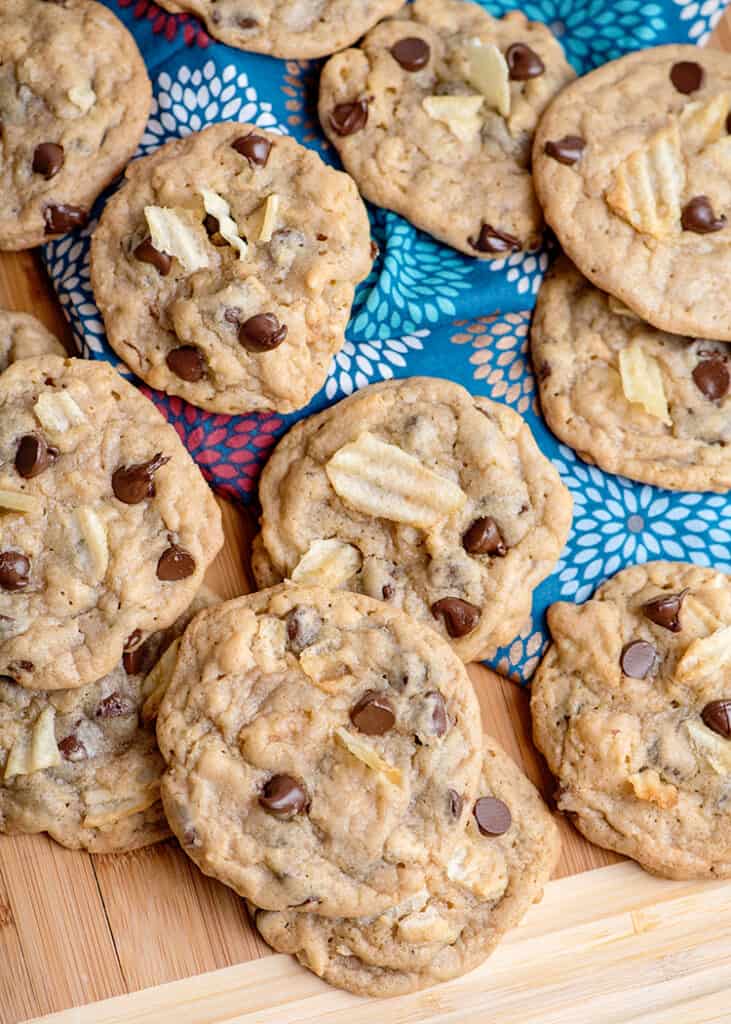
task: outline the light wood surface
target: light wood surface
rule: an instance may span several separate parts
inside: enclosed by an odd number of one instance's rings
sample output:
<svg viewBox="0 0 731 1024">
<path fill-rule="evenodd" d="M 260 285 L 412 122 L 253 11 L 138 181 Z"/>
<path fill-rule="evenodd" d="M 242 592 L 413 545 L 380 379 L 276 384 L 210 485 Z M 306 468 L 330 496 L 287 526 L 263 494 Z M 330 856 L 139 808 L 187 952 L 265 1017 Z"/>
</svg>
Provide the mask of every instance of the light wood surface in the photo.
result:
<svg viewBox="0 0 731 1024">
<path fill-rule="evenodd" d="M 14 1024 L 48 1015 L 47 1024 L 236 1024 L 372 1024 L 461 1024 L 473 1021 L 516 1024 L 696 1024 L 731 1020 L 731 885 L 720 883 L 672 883 L 651 878 L 634 865 L 589 844 L 561 817 L 563 856 L 545 897 L 481 970 L 428 992 L 377 1004 L 334 991 L 287 957 L 273 955 L 251 929 L 241 902 L 231 891 L 200 874 L 173 841 L 130 854 L 95 857 L 63 849 L 44 836 L 0 838 L 0 1024 Z M 551 779 L 531 743 L 527 694 L 480 665 L 469 667 L 481 703 L 485 728 L 499 740 L 550 800 Z M 32 312 L 70 344 L 70 333 L 36 253 L 0 254 L 0 306 Z M 222 501 L 227 544 L 207 580 L 224 598 L 248 591 L 252 585 L 246 568 L 253 524 L 247 512 Z M 727 12 L 712 42 L 731 51 L 731 17 Z"/>
</svg>

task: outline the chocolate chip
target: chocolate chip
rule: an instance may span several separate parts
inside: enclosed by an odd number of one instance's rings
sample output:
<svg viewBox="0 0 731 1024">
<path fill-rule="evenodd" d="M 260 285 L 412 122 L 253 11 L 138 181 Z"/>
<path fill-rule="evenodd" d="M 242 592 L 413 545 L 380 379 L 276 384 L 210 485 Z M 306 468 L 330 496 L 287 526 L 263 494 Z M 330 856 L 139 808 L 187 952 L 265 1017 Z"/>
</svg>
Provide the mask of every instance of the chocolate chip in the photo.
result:
<svg viewBox="0 0 731 1024">
<path fill-rule="evenodd" d="M 15 460 L 15 467 L 20 476 L 29 479 L 39 475 L 58 457 L 58 449 L 54 447 L 49 447 L 42 436 L 34 434 L 23 435 L 18 445 Z"/>
<path fill-rule="evenodd" d="M 297 654 L 316 641 L 322 626 L 322 620 L 312 607 L 305 606 L 297 606 L 288 613 L 286 621 L 288 642 L 291 650 Z"/>
<path fill-rule="evenodd" d="M 172 264 L 172 256 L 160 251 L 153 246 L 149 238 L 142 241 L 134 250 L 134 255 L 137 260 L 151 265 L 157 269 L 161 276 L 165 277 L 169 274 Z"/>
<path fill-rule="evenodd" d="M 520 240 L 508 233 L 499 230 L 483 222 L 478 236 L 468 238 L 468 242 L 472 248 L 479 252 L 498 253 L 519 251 L 522 247 Z"/>
<path fill-rule="evenodd" d="M 193 556 L 187 551 L 176 544 L 171 544 L 161 555 L 158 561 L 156 573 L 158 578 L 163 581 L 178 581 L 194 574 L 196 566 Z"/>
<path fill-rule="evenodd" d="M 401 67 L 410 72 L 418 71 L 428 64 L 430 57 L 430 47 L 424 40 L 418 37 L 406 37 L 395 43 L 391 48 L 390 52 Z"/>
<path fill-rule="evenodd" d="M 728 392 L 731 384 L 731 375 L 725 359 L 719 354 L 715 354 L 709 358 L 701 360 L 692 371 L 692 375 L 694 382 L 705 398 L 711 401 L 718 401 L 724 398 Z"/>
<path fill-rule="evenodd" d="M 283 343 L 288 333 L 287 326 L 280 323 L 277 317 L 271 313 L 264 313 L 253 316 L 240 325 L 238 336 L 240 344 L 250 352 L 259 353 L 273 350 Z"/>
<path fill-rule="evenodd" d="M 385 602 L 392 599 L 395 593 L 395 590 L 392 584 L 387 583 L 382 586 L 382 597 Z"/>
<path fill-rule="evenodd" d="M 23 589 L 29 584 L 30 560 L 20 552 L 9 550 L 0 552 L 0 587 L 9 591 L 18 591 Z"/>
<path fill-rule="evenodd" d="M 9 667 L 14 671 L 18 671 L 28 673 L 34 671 L 34 663 L 26 660 L 19 660 L 21 661 L 13 662 Z"/>
<path fill-rule="evenodd" d="M 727 699 L 719 699 L 711 702 L 705 706 L 702 712 L 702 720 L 707 727 L 725 738 L 731 738 L 731 700 Z"/>
<path fill-rule="evenodd" d="M 332 110 L 329 120 L 332 128 L 339 136 L 348 136 L 356 133 L 365 127 L 368 117 L 368 100 L 362 99 L 357 101 L 339 104 Z"/>
<path fill-rule="evenodd" d="M 205 375 L 206 367 L 204 359 L 200 351 L 195 346 L 185 345 L 172 350 L 167 354 L 166 361 L 167 366 L 175 375 L 188 382 L 197 382 Z"/>
<path fill-rule="evenodd" d="M 57 745 L 65 760 L 72 762 L 78 762 L 87 758 L 88 756 L 85 746 L 72 734 L 59 741 Z"/>
<path fill-rule="evenodd" d="M 47 180 L 52 178 L 62 169 L 64 162 L 64 150 L 63 146 L 55 143 L 47 142 L 38 145 L 34 152 L 32 167 L 33 172 L 40 174 Z"/>
<path fill-rule="evenodd" d="M 725 124 L 726 130 L 728 134 L 731 134 L 731 114 L 730 112 L 727 116 Z"/>
<path fill-rule="evenodd" d="M 122 659 L 123 667 L 125 671 L 128 675 L 146 675 L 148 671 L 152 668 L 155 660 L 153 645 L 143 644 L 133 650 L 124 651 Z"/>
<path fill-rule="evenodd" d="M 252 132 L 247 135 L 236 139 L 232 144 L 232 148 L 247 159 L 250 165 L 266 166 L 273 145 L 271 141 L 263 136 Z"/>
<path fill-rule="evenodd" d="M 642 608 L 644 616 L 654 623 L 674 633 L 681 632 L 679 617 L 682 603 L 688 591 L 684 590 L 677 594 L 661 596 L 644 604 Z"/>
<path fill-rule="evenodd" d="M 674 64 L 671 69 L 670 74 L 671 82 L 678 91 L 683 94 L 689 94 L 697 90 L 702 86 L 704 79 L 704 73 L 703 69 L 697 62 L 691 61 L 682 61 Z"/>
<path fill-rule="evenodd" d="M 88 217 L 88 212 L 84 209 L 76 206 L 65 204 L 50 204 L 44 208 L 43 214 L 46 235 L 62 234 L 86 224 Z"/>
<path fill-rule="evenodd" d="M 491 516 L 477 518 L 464 534 L 462 540 L 464 549 L 471 554 L 487 554 L 502 557 L 506 555 L 508 549 L 502 537 L 499 529 L 495 521 Z"/>
<path fill-rule="evenodd" d="M 534 78 L 543 74 L 545 70 L 545 65 L 537 53 L 525 44 L 521 43 L 514 43 L 508 49 L 505 55 L 509 70 L 509 78 L 518 81 L 522 81 Z"/>
<path fill-rule="evenodd" d="M 156 471 L 170 461 L 170 457 L 166 457 L 158 453 L 145 463 L 122 466 L 115 470 L 112 476 L 112 487 L 115 497 L 122 502 L 129 505 L 137 504 L 150 497 L 154 496 L 155 490 L 153 477 Z"/>
<path fill-rule="evenodd" d="M 540 381 L 545 381 L 550 377 L 552 373 L 552 369 L 551 365 L 547 361 L 543 361 L 540 365 L 537 370 L 538 376 Z"/>
<path fill-rule="evenodd" d="M 701 234 L 712 233 L 723 229 L 727 223 L 725 215 L 716 218 L 709 197 L 701 195 L 693 198 L 683 207 L 681 218 L 681 224 L 684 230 Z"/>
<path fill-rule="evenodd" d="M 439 737 L 443 736 L 447 731 L 449 723 L 444 699 L 442 694 L 438 691 L 431 691 L 425 695 L 425 699 L 429 701 L 432 705 L 431 724 L 433 734 Z"/>
<path fill-rule="evenodd" d="M 546 142 L 544 148 L 545 154 L 563 164 L 569 166 L 575 164 L 582 156 L 586 144 L 584 139 L 578 136 L 568 135 L 558 140 Z"/>
<path fill-rule="evenodd" d="M 473 814 L 479 830 L 483 835 L 498 836 L 508 831 L 512 822 L 511 812 L 504 802 L 494 797 L 481 797 L 474 803 Z"/>
<path fill-rule="evenodd" d="M 653 645 L 645 641 L 632 641 L 624 647 L 621 653 L 620 662 L 623 673 L 630 678 L 644 679 L 651 672 L 655 665 L 657 658 L 657 651 Z"/>
<path fill-rule="evenodd" d="M 370 256 L 372 261 L 376 260 L 380 254 L 380 250 L 376 243 L 371 240 L 370 245 Z"/>
<path fill-rule="evenodd" d="M 120 696 L 117 692 L 114 692 L 99 703 L 96 712 L 96 717 L 104 719 L 117 717 L 128 716 L 134 712 L 134 706 L 130 700 Z"/>
<path fill-rule="evenodd" d="M 124 669 L 127 674 L 143 674 L 143 667 L 142 663 L 145 659 L 145 646 L 142 642 L 142 632 L 137 628 L 127 639 L 124 649 L 122 660 Z"/>
<path fill-rule="evenodd" d="M 432 613 L 435 618 L 442 616 L 449 636 L 453 638 L 459 638 L 466 635 L 474 629 L 480 620 L 481 612 L 477 606 L 458 598 L 448 597 L 439 600 L 432 604 L 431 609 Z"/>
<path fill-rule="evenodd" d="M 459 818 L 462 812 L 464 804 L 464 797 L 455 790 L 451 788 L 447 790 L 447 799 L 448 811 L 451 816 L 456 819 Z"/>
<path fill-rule="evenodd" d="M 259 798 L 260 805 L 269 813 L 283 820 L 289 820 L 308 808 L 308 800 L 307 793 L 303 785 L 291 776 L 284 774 L 278 774 L 273 776 L 267 781 Z"/>
<path fill-rule="evenodd" d="M 351 710 L 350 715 L 351 722 L 355 725 L 358 730 L 368 735 L 383 735 L 391 729 L 395 722 L 395 715 L 392 704 L 387 695 L 368 689 Z"/>
</svg>

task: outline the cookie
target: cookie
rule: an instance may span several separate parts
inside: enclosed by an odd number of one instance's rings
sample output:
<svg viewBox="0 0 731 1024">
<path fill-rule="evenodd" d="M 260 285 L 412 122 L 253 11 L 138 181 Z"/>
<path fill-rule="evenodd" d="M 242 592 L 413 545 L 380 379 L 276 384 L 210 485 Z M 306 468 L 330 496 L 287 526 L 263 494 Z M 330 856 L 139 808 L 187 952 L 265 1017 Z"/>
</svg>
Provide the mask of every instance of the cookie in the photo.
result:
<svg viewBox="0 0 731 1024">
<path fill-rule="evenodd" d="M 320 83 L 319 112 L 322 127 L 367 200 L 405 216 L 415 226 L 460 251 L 479 259 L 503 259 L 510 253 L 538 245 L 544 220 L 534 192 L 530 167 L 531 146 L 539 116 L 556 93 L 575 76 L 558 43 L 546 25 L 530 22 L 518 11 L 495 20 L 479 5 L 461 0 L 418 0 L 368 33 L 360 47 L 336 54 L 324 67 Z"/>
<path fill-rule="evenodd" d="M 551 463 L 541 454 L 524 420 L 508 407 L 468 393 L 461 385 L 436 378 L 414 378 L 369 386 L 330 409 L 298 423 L 279 442 L 263 471 L 260 484 L 261 533 L 255 544 L 252 567 L 260 587 L 285 579 L 362 592 L 398 607 L 450 640 L 457 654 L 465 661 L 487 656 L 516 636 L 529 616 L 533 589 L 552 571 L 566 539 L 571 522 L 572 500 Z"/>
<path fill-rule="evenodd" d="M 151 105 L 151 87 L 143 61 L 132 35 L 106 7 L 91 0 L 3 0 L 0 11 L 0 112 L 3 160 L 0 166 L 0 249 L 16 250 L 29 248 L 83 225 L 96 198 L 131 158 L 143 133 Z"/>
<path fill-rule="evenodd" d="M 244 50 L 253 51 L 287 59 L 308 59 L 326 56 L 352 44 L 380 19 L 397 11 L 404 0 L 359 0 L 355 4 L 346 0 L 239 0 L 161 0 L 160 7 L 173 12 L 186 11 L 201 17 L 212 37 Z"/>
<path fill-rule="evenodd" d="M 661 487 L 682 490 L 727 492 L 731 487 L 731 345 L 671 335 L 651 327 L 611 297 L 595 288 L 565 258 L 561 258 L 541 285 L 531 332 L 531 347 L 543 412 L 552 431 L 586 460 L 608 471 Z"/>
<path fill-rule="evenodd" d="M 75 688 L 98 680 L 119 664 L 123 651 L 140 637 L 170 626 L 192 601 L 207 567 L 222 545 L 221 516 L 213 495 L 173 429 L 149 401 L 106 363 L 47 356 L 12 364 L 0 379 L 0 673 L 31 689 L 53 690 Z"/>
<path fill-rule="evenodd" d="M 106 206 L 92 240 L 92 282 L 111 345 L 130 368 L 152 386 L 213 411 L 233 414 L 262 408 L 288 412 L 304 406 L 325 381 L 331 356 L 342 347 L 356 284 L 368 274 L 372 262 L 369 221 L 352 179 L 326 166 L 317 154 L 292 140 L 249 125 L 224 122 L 170 143 L 128 167 L 125 184 Z"/>
<path fill-rule="evenodd" d="M 531 704 L 534 738 L 558 781 L 558 805 L 590 841 L 633 858 L 649 871 L 672 879 L 731 877 L 731 831 L 728 812 L 729 779 L 731 775 L 731 702 L 729 693 L 731 662 L 731 578 L 719 572 L 682 563 L 652 562 L 619 572 L 584 605 L 554 604 L 547 614 L 553 641 L 534 678 Z"/>
<path fill-rule="evenodd" d="M 20 359 L 49 354 L 65 356 L 67 351 L 60 342 L 41 322 L 31 315 L 0 309 L 0 373 L 13 362 Z"/>
<path fill-rule="evenodd" d="M 537 791 L 493 739 L 486 737 L 477 800 L 472 805 L 464 837 L 451 854 L 434 867 L 423 890 L 374 919 L 324 918 L 310 913 L 251 910 L 259 932 L 275 950 L 296 955 L 300 962 L 330 983 L 362 995 L 378 997 L 399 995 L 465 974 L 487 959 L 504 933 L 517 924 L 532 904 L 538 901 L 559 857 L 560 843 L 557 828 Z"/>
<path fill-rule="evenodd" d="M 218 599 L 204 588 L 172 628 L 152 635 L 124 654 L 122 661 L 103 679 L 79 688 L 48 693 L 23 689 L 6 677 L 0 677 L 0 831 L 7 833 L 36 833 L 45 831 L 65 847 L 99 853 L 121 852 L 154 843 L 170 834 L 159 797 L 160 780 L 164 767 L 145 703 L 156 683 L 155 663 L 166 650 L 173 654 L 176 646 L 170 647 L 196 612 Z"/>
<path fill-rule="evenodd" d="M 258 905 L 275 911 L 297 907 L 327 916 L 379 913 L 422 888 L 434 850 L 446 852 L 458 843 L 479 779 L 481 726 L 477 701 L 465 669 L 447 645 L 398 611 L 363 596 L 316 587 L 282 586 L 223 604 L 202 613 L 183 636 L 174 674 L 158 714 L 157 736 L 168 767 L 162 783 L 162 801 L 172 829 L 195 864 Z"/>
<path fill-rule="evenodd" d="M 716 340 L 731 340 L 731 180 L 731 138 L 726 127 L 731 105 L 731 55 L 711 48 L 671 45 L 636 52 L 605 65 L 578 80 L 558 96 L 544 116 L 534 139 L 533 168 L 536 189 L 547 219 L 570 258 L 595 285 L 619 299 L 643 319 L 663 331 Z"/>
</svg>

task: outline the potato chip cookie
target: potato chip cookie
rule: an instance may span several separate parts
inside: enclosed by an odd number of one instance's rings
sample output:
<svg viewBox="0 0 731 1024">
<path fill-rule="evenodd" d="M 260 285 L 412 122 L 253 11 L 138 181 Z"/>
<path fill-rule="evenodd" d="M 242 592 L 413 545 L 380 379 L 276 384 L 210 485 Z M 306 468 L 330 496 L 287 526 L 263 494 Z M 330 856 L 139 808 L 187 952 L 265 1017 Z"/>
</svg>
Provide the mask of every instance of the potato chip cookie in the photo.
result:
<svg viewBox="0 0 731 1024">
<path fill-rule="evenodd" d="M 590 841 L 636 859 L 648 871 L 670 878 L 731 877 L 731 834 L 728 809 L 731 754 L 731 578 L 719 572 L 681 563 L 653 562 L 626 569 L 601 586 L 591 600 L 580 606 L 557 602 L 547 612 L 553 642 L 534 677 L 531 704 L 534 738 L 558 781 L 558 804 Z"/>
<path fill-rule="evenodd" d="M 66 350 L 59 340 L 36 318 L 28 314 L 0 309 L 0 372 L 19 359 L 50 354 L 65 356 Z"/>
</svg>

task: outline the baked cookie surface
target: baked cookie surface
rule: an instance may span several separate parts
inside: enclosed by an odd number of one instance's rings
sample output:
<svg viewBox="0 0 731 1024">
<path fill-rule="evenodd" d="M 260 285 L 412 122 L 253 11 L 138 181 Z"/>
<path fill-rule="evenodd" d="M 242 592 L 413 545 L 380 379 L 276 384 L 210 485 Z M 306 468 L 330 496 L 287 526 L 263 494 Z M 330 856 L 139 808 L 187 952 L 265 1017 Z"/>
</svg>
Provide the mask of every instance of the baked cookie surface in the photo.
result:
<svg viewBox="0 0 731 1024">
<path fill-rule="evenodd" d="M 20 359 L 49 354 L 65 356 L 66 350 L 59 340 L 36 318 L 28 314 L 0 309 L 0 372 L 4 371 L 10 364 Z"/>
<path fill-rule="evenodd" d="M 297 911 L 271 912 L 250 908 L 259 932 L 275 950 L 296 955 L 300 962 L 330 983 L 362 995 L 391 997 L 441 982 L 473 970 L 493 951 L 503 934 L 518 923 L 531 904 L 538 901 L 558 859 L 560 845 L 557 827 L 537 791 L 499 746 L 486 735 L 477 799 L 472 806 L 462 841 L 430 874 L 423 890 L 376 918 L 325 918 Z"/>
<path fill-rule="evenodd" d="M 213 37 L 238 48 L 267 54 L 286 59 L 310 59 L 325 56 L 352 44 L 379 20 L 398 10 L 403 0 L 359 0 L 355 4 L 350 0 L 161 0 L 160 6 L 173 12 L 187 11 L 203 19 L 209 32 Z"/>
<path fill-rule="evenodd" d="M 580 606 L 558 602 L 549 609 L 548 620 L 553 640 L 533 680 L 531 706 L 535 741 L 558 780 L 558 804 L 590 841 L 631 857 L 651 872 L 671 878 L 728 877 L 731 873 L 731 831 L 727 806 L 731 759 L 729 672 L 731 665 L 731 578 L 719 572 L 680 563 L 652 562 L 622 571 L 598 589 L 593 599 Z"/>
<path fill-rule="evenodd" d="M 178 437 L 149 400 L 104 362 L 46 356 L 12 364 L 0 378 L 0 674 L 27 688 L 48 690 L 67 689 L 95 682 L 116 666 L 136 630 L 143 636 L 171 625 L 193 600 L 206 569 L 222 545 L 221 517 L 215 499 Z"/>
<path fill-rule="evenodd" d="M 570 258 L 596 286 L 613 295 L 654 326 L 673 333 L 718 340 L 731 340 L 731 137 L 726 126 L 731 106 L 731 55 L 712 48 L 670 45 L 633 53 L 597 69 L 569 86 L 549 107 L 536 134 L 533 155 L 534 181 L 546 218 Z"/>
<path fill-rule="evenodd" d="M 261 532 L 254 545 L 251 568 L 260 587 L 287 579 L 362 592 L 402 609 L 449 640 L 464 661 L 485 656 L 517 635 L 529 615 L 533 588 L 553 570 L 567 536 L 571 520 L 572 500 L 553 466 L 540 452 L 524 420 L 508 407 L 473 395 L 457 384 L 437 378 L 413 378 L 367 387 L 330 409 L 298 423 L 280 441 L 266 465 L 260 481 Z"/>
<path fill-rule="evenodd" d="M 228 602 L 200 614 L 182 639 L 175 671 L 158 714 L 157 739 L 168 766 L 162 785 L 162 799 L 170 825 L 186 851 L 200 867 L 258 905 L 277 911 L 297 906 L 327 916 L 349 913 L 378 913 L 421 888 L 435 849 L 447 851 L 459 841 L 479 777 L 481 725 L 476 697 L 464 668 L 449 647 L 401 613 L 363 596 L 311 587 L 282 586 Z"/>
<path fill-rule="evenodd" d="M 541 285 L 531 330 L 531 349 L 543 412 L 552 431 L 587 460 L 607 471 L 661 487 L 681 490 L 726 492 L 731 486 L 731 344 L 674 336 L 653 328 L 609 296 L 595 288 L 563 256 Z"/>
<path fill-rule="evenodd" d="M 304 406 L 325 381 L 331 356 L 342 347 L 356 284 L 368 274 L 372 263 L 370 229 L 366 210 L 350 177 L 325 165 L 317 154 L 288 138 L 248 125 L 224 122 L 170 143 L 128 167 L 125 184 L 106 206 L 92 241 L 92 283 L 112 347 L 131 369 L 152 386 L 216 412 L 235 413 L 264 409 L 288 412 Z"/>
<path fill-rule="evenodd" d="M 85 223 L 94 200 L 131 158 L 143 133 L 151 105 L 151 87 L 144 64 L 133 37 L 108 8 L 91 0 L 65 0 L 61 3 L 42 0 L 4 0 L 0 8 L 0 112 L 3 158 L 0 168 L 0 249 L 18 250 L 33 247 Z"/>
<path fill-rule="evenodd" d="M 324 68 L 320 80 L 319 110 L 322 127 L 366 199 L 403 215 L 417 227 L 470 256 L 491 259 L 539 244 L 544 219 L 534 193 L 530 169 L 531 146 L 536 125 L 543 110 L 559 90 L 575 77 L 551 31 L 543 24 L 529 22 L 517 11 L 497 21 L 476 4 L 457 0 L 417 0 L 367 34 L 360 47 L 334 55 Z"/>
</svg>

